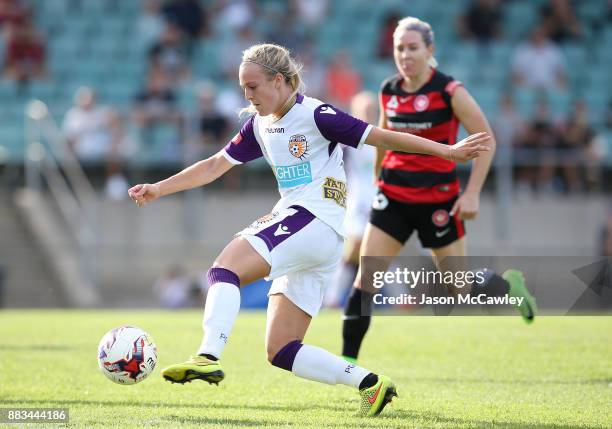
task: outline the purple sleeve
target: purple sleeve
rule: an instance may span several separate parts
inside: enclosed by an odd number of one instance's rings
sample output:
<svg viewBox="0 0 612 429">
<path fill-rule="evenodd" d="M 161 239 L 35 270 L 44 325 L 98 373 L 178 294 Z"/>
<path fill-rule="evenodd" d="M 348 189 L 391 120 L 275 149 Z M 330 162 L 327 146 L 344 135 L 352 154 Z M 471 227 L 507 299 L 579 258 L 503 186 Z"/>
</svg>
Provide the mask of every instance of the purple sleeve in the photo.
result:
<svg viewBox="0 0 612 429">
<path fill-rule="evenodd" d="M 239 164 L 248 162 L 259 158 L 263 156 L 261 149 L 254 135 L 253 124 L 255 116 L 253 115 L 242 127 L 236 135 L 224 148 L 227 159 L 234 164 Z"/>
<path fill-rule="evenodd" d="M 361 145 L 369 133 L 371 126 L 365 122 L 355 118 L 336 108 L 328 104 L 324 104 L 317 107 L 314 113 L 315 122 L 319 130 L 324 137 L 331 142 L 337 142 L 356 148 Z"/>
</svg>

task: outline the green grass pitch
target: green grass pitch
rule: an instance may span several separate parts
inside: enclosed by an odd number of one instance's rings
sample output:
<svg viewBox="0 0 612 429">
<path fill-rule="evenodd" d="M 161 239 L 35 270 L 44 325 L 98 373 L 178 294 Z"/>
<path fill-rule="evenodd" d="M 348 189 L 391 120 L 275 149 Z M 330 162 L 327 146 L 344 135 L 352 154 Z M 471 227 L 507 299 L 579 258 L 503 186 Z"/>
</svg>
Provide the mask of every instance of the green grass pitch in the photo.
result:
<svg viewBox="0 0 612 429">
<path fill-rule="evenodd" d="M 184 360 L 198 347 L 201 337 L 201 311 L 45 311 L 13 310 L 0 312 L 0 407 L 68 407 L 70 415 L 69 427 L 252 427 L 271 426 L 323 428 L 401 427 L 438 428 L 591 428 L 612 427 L 612 317 L 542 317 L 529 327 L 517 317 L 376 317 L 366 340 L 359 364 L 390 376 L 397 382 L 399 397 L 376 419 L 357 418 L 358 396 L 350 387 L 324 385 L 300 379 L 267 363 L 264 348 L 265 312 L 242 312 L 222 359 L 227 377 L 219 387 L 198 381 L 183 385 L 166 383 L 160 376 L 160 368 Z M 135 386 L 116 385 L 105 378 L 97 368 L 97 344 L 106 330 L 124 324 L 136 325 L 148 331 L 157 342 L 159 359 L 156 369 L 148 379 Z M 339 312 L 325 312 L 313 321 L 305 342 L 339 353 L 341 321 Z"/>
</svg>

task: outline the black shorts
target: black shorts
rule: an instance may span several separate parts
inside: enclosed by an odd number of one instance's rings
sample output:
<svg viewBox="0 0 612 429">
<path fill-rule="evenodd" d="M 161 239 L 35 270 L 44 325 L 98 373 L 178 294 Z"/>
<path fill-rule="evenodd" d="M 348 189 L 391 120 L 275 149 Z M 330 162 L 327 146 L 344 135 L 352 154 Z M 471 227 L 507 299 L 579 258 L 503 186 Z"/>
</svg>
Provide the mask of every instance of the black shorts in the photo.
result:
<svg viewBox="0 0 612 429">
<path fill-rule="evenodd" d="M 449 213 L 458 197 L 442 203 L 424 204 L 402 203 L 389 198 L 379 191 L 371 211 L 370 223 L 379 228 L 403 244 L 407 241 L 415 230 L 423 247 L 428 248 L 439 248 L 452 243 L 465 235 L 465 229 L 464 222 L 456 215 L 451 217 Z"/>
</svg>

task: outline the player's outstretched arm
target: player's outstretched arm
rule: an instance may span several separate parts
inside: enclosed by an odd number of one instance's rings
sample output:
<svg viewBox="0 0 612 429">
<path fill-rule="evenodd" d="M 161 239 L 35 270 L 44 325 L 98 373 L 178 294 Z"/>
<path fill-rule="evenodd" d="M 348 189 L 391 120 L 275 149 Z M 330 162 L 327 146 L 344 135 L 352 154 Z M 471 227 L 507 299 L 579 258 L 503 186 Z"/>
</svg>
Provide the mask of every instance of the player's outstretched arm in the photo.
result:
<svg viewBox="0 0 612 429">
<path fill-rule="evenodd" d="M 138 184 L 129 189 L 128 193 L 131 199 L 135 201 L 137 205 L 142 206 L 163 196 L 205 185 L 214 181 L 234 166 L 223 156 L 222 151 L 215 155 L 202 161 L 197 162 L 178 173 L 168 178 L 154 184 Z"/>
<path fill-rule="evenodd" d="M 364 143 L 386 150 L 433 155 L 455 162 L 466 162 L 479 156 L 480 152 L 485 152 L 490 150 L 489 142 L 490 138 L 489 134 L 484 132 L 478 133 L 471 135 L 454 145 L 450 146 L 410 134 L 381 129 L 374 126 Z"/>
</svg>

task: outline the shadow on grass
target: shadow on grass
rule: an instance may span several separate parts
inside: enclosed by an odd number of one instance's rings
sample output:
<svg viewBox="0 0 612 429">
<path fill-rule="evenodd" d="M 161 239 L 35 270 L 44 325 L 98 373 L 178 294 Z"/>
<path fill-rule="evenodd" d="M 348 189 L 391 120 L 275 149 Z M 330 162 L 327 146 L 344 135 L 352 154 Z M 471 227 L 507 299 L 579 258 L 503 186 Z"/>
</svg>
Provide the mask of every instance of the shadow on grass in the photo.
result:
<svg viewBox="0 0 612 429">
<path fill-rule="evenodd" d="M 604 379 L 570 380 L 536 380 L 532 379 L 516 380 L 505 380 L 481 378 L 451 378 L 429 377 L 416 377 L 411 379 L 412 382 L 434 383 L 443 384 L 492 384 L 515 385 L 524 385 L 533 386 L 541 384 L 544 385 L 597 385 L 601 384 L 606 385 L 612 383 L 612 378 Z"/>
</svg>

